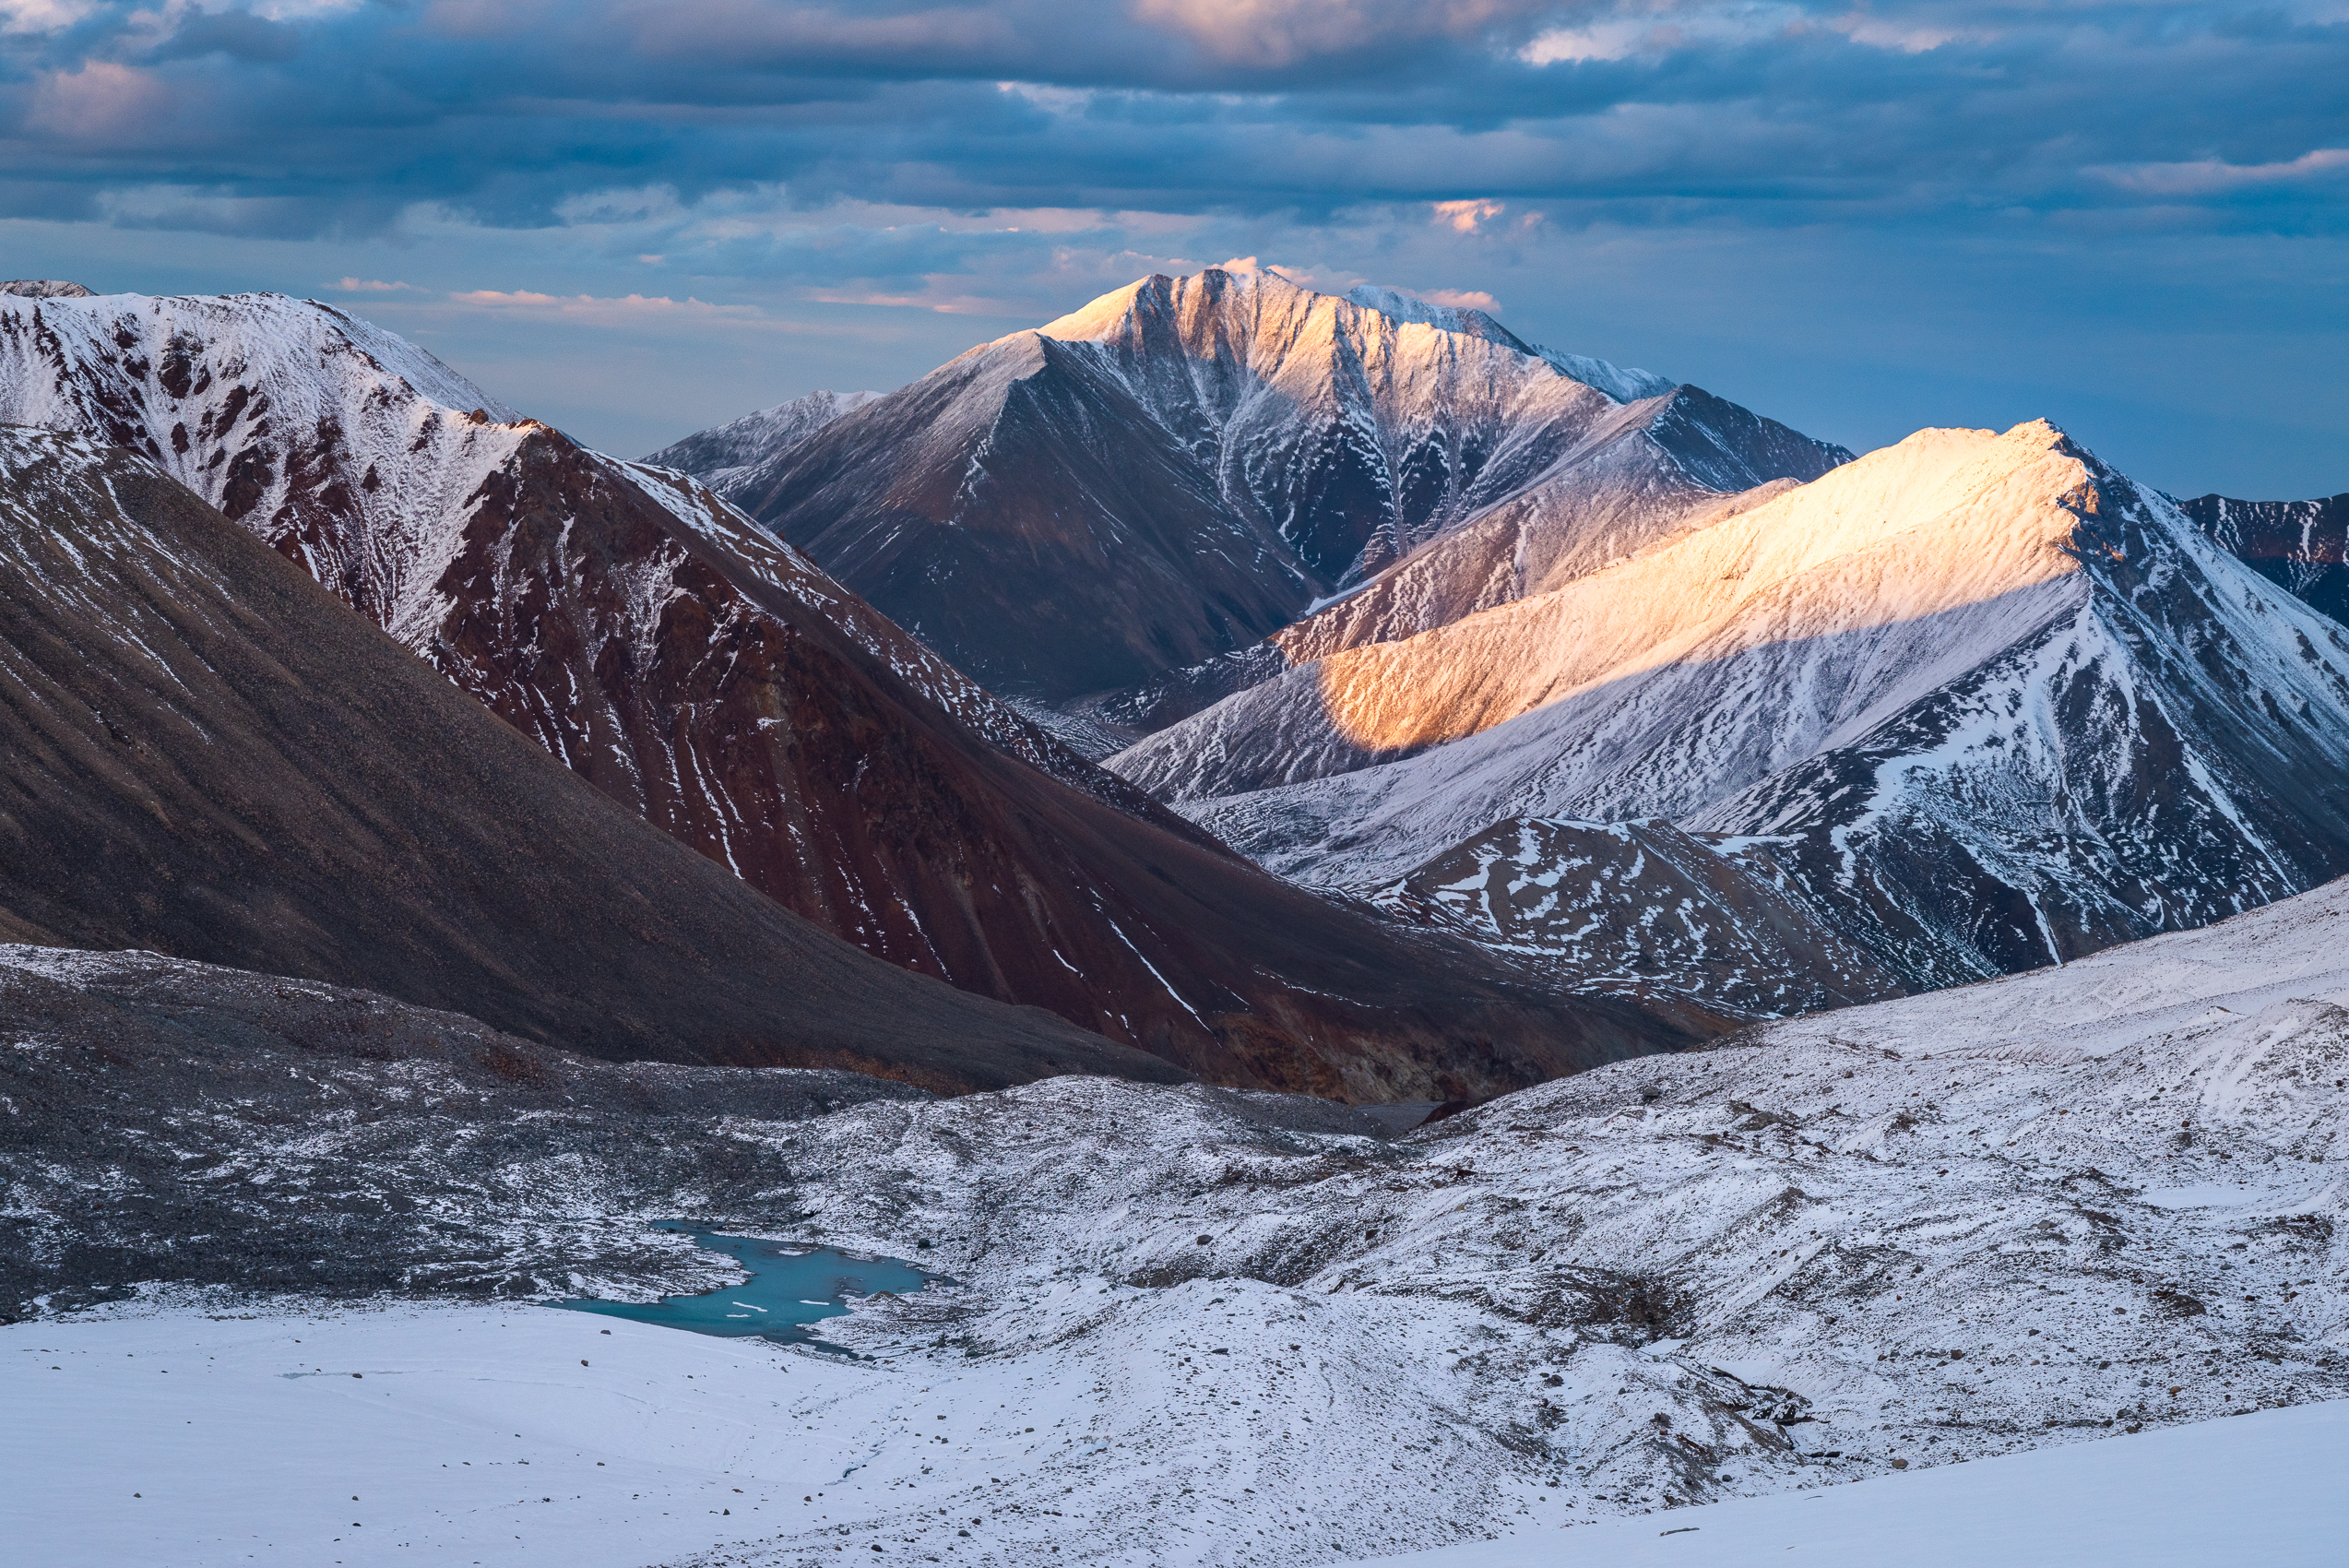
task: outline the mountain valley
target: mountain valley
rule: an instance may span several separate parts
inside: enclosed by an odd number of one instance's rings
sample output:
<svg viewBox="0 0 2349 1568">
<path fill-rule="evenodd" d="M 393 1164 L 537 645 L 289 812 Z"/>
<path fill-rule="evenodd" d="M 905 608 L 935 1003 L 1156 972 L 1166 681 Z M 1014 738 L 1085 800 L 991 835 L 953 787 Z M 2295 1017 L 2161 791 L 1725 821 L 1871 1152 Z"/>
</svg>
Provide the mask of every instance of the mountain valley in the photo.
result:
<svg viewBox="0 0 2349 1568">
<path fill-rule="evenodd" d="M 869 1557 L 1025 1568 L 1640 1562 L 1980 1560 L 2108 1568 L 2239 1538 L 2294 1568 L 2327 1562 L 2349 1375 L 2349 610 L 2344 502 L 2175 498 L 2133 481 L 2053 422 L 1927 430 L 1857 456 L 1667 376 L 1536 345 L 1486 310 L 1364 283 L 1333 293 L 1240 263 L 1146 278 L 885 392 L 806 393 L 622 461 L 504 403 L 420 347 L 330 305 L 274 294 L 154 297 L 23 279 L 0 298 L 0 1395 L 13 1544 L 42 1561 L 804 1568 Z"/>
</svg>

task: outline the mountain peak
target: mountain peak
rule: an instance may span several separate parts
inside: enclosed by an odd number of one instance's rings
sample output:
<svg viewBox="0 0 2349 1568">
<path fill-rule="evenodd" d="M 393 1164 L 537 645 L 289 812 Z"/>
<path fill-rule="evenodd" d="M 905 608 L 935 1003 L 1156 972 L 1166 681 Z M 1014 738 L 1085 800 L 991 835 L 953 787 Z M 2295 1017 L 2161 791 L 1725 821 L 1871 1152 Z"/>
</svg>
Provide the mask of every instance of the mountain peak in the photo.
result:
<svg viewBox="0 0 2349 1568">
<path fill-rule="evenodd" d="M 1678 385 L 1665 376 L 1593 358 L 1548 350 L 1521 339 L 1483 310 L 1444 305 L 1401 289 L 1363 284 L 1342 295 L 1322 293 L 1270 268 L 1224 266 L 1180 276 L 1154 274 L 1110 292 L 1035 330 L 1035 335 L 1067 341 L 1108 341 L 1127 333 L 1137 312 L 1153 307 L 1184 320 L 1212 315 L 1222 328 L 1207 335 L 1218 341 L 1230 334 L 1225 319 L 1235 313 L 1245 315 L 1249 331 L 1268 319 L 1278 324 L 1285 340 L 1315 329 L 1334 338 L 1358 339 L 1400 327 L 1419 327 L 1490 344 L 1498 349 L 1546 363 L 1552 371 L 1626 403 L 1667 394 Z"/>
<path fill-rule="evenodd" d="M 0 295 L 37 299 L 96 297 L 95 291 L 77 282 L 55 279 L 12 279 L 0 282 Z"/>
</svg>

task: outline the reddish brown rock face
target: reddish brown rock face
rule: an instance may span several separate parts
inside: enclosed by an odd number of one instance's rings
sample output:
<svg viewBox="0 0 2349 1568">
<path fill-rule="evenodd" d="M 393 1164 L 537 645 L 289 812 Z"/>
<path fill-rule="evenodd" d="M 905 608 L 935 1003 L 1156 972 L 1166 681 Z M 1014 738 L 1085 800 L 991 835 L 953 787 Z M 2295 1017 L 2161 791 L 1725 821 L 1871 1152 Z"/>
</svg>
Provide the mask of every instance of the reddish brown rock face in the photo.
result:
<svg viewBox="0 0 2349 1568">
<path fill-rule="evenodd" d="M 0 419 L 46 418 L 137 446 L 366 614 L 584 778 L 783 904 L 880 956 L 983 995 L 1035 1005 L 1222 1081 L 1364 1099 L 1477 1098 L 1616 1057 L 1679 1043 L 1710 1027 L 1702 1016 L 1662 1016 L 1624 1002 L 1563 1003 L 1533 990 L 1462 944 L 1413 937 L 1271 878 L 1041 734 L 806 562 L 687 481 L 590 454 L 546 426 L 511 419 L 428 355 L 323 308 L 267 296 L 217 301 L 103 300 L 32 323 L 0 314 Z M 168 432 L 195 431 L 183 455 Z"/>
<path fill-rule="evenodd" d="M 482 483 L 458 553 L 436 587 L 451 609 L 425 652 L 453 679 L 599 788 L 789 907 L 878 955 L 983 994 L 1034 1004 L 1220 1080 L 1370 1099 L 1426 1091 L 1475 1097 L 1638 1046 L 1638 1018 L 1570 1016 L 1513 989 L 1462 952 L 1416 943 L 1274 880 L 1108 777 L 1066 759 L 1091 794 L 1043 776 L 948 714 L 922 685 L 973 705 L 987 700 L 859 601 L 693 486 L 609 462 L 543 431 Z M 1040 759 L 1058 748 L 1033 731 L 1018 741 Z M 1556 1037 L 1543 1042 L 1527 1025 L 1538 1016 Z"/>
</svg>

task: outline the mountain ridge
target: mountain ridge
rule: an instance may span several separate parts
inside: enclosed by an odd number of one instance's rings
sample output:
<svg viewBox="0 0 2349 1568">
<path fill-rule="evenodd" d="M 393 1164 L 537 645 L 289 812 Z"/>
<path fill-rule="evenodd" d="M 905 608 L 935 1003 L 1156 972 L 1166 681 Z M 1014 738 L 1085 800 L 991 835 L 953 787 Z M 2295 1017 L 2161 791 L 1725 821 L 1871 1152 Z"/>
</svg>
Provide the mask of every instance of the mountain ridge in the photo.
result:
<svg viewBox="0 0 2349 1568">
<path fill-rule="evenodd" d="M 153 950 L 248 970 L 365 986 L 418 1005 L 459 1010 L 504 1030 L 606 1058 L 843 1067 L 949 1090 L 995 1086 L 1072 1069 L 1179 1078 L 1178 1069 L 1041 1012 L 1007 1007 L 880 962 L 788 911 L 590 787 L 140 455 L 70 434 L 0 426 L 0 651 L 10 697 L 0 705 L 0 751 L 8 755 L 0 924 L 18 942 Z"/>
<path fill-rule="evenodd" d="M 2349 762 L 2349 637 L 2215 547 L 2164 497 L 2134 486 L 2042 422 L 2004 433 L 1929 431 L 1532 599 L 1509 602 L 1398 642 L 1354 646 L 1286 671 L 1112 757 L 1109 764 L 1280 871 L 1315 884 L 1433 899 L 1448 850 L 1519 819 L 1668 820 L 1730 854 L 1713 875 L 1789 891 L 1913 990 L 2075 957 L 2110 943 L 2219 918 L 2349 870 L 2349 803 L 2331 782 Z M 1512 879 L 1537 890 L 1543 872 L 1530 865 Z"/>
<path fill-rule="evenodd" d="M 900 391 L 829 423 L 778 454 L 765 489 L 739 493 L 743 508 L 983 683 L 1050 704 L 1130 688 L 1252 644 L 1556 468 L 1623 407 L 1501 333 L 1480 337 L 1386 314 L 1276 277 L 1210 269 L 1187 278 L 1147 277 L 1040 327 L 979 346 Z M 1651 445 L 1645 470 L 1691 491 L 1741 467 L 1719 432 L 1690 422 L 1676 451 Z M 1771 466 L 1794 456 L 1807 478 L 1849 455 L 1747 414 Z"/>
<path fill-rule="evenodd" d="M 275 297 L 185 302 L 123 297 L 0 307 L 0 417 L 58 420 L 143 450 L 236 512 L 238 520 L 597 788 L 773 898 L 879 956 L 998 1000 L 1028 1004 L 1212 1077 L 1370 1099 L 1480 1094 L 1651 1046 L 1684 1043 L 1715 1027 L 1702 1011 L 1563 1001 L 1469 945 L 1423 937 L 1277 882 L 1135 790 L 1078 758 L 811 564 L 683 475 L 606 458 L 494 403 L 428 356 L 325 309 Z"/>
</svg>

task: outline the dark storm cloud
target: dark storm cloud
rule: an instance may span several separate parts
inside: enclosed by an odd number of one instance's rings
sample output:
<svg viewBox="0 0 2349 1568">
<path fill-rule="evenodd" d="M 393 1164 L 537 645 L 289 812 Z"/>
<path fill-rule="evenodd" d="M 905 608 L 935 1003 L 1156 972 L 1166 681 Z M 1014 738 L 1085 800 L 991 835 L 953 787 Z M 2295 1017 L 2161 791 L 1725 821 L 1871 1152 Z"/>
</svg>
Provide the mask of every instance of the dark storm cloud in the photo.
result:
<svg viewBox="0 0 2349 1568">
<path fill-rule="evenodd" d="M 431 201 L 493 225 L 543 225 L 585 192 L 658 184 L 683 197 L 778 184 L 803 205 L 843 199 L 968 209 L 1038 206 L 1326 214 L 1362 203 L 1503 196 L 1570 218 L 1665 221 L 1730 211 L 1766 223 L 1870 211 L 1888 220 L 2006 208 L 2161 211 L 2168 221 L 2332 229 L 2343 216 L 2349 170 L 2321 156 L 2349 145 L 2349 10 L 2337 2 L 2257 11 L 2203 5 L 1536 5 L 1516 0 L 1134 0 L 1134 4 L 801 6 L 753 0 L 506 0 L 210 10 L 0 0 L 0 152 L 17 172 L 14 214 L 94 201 L 128 222 L 273 233 L 360 230 Z"/>
</svg>

